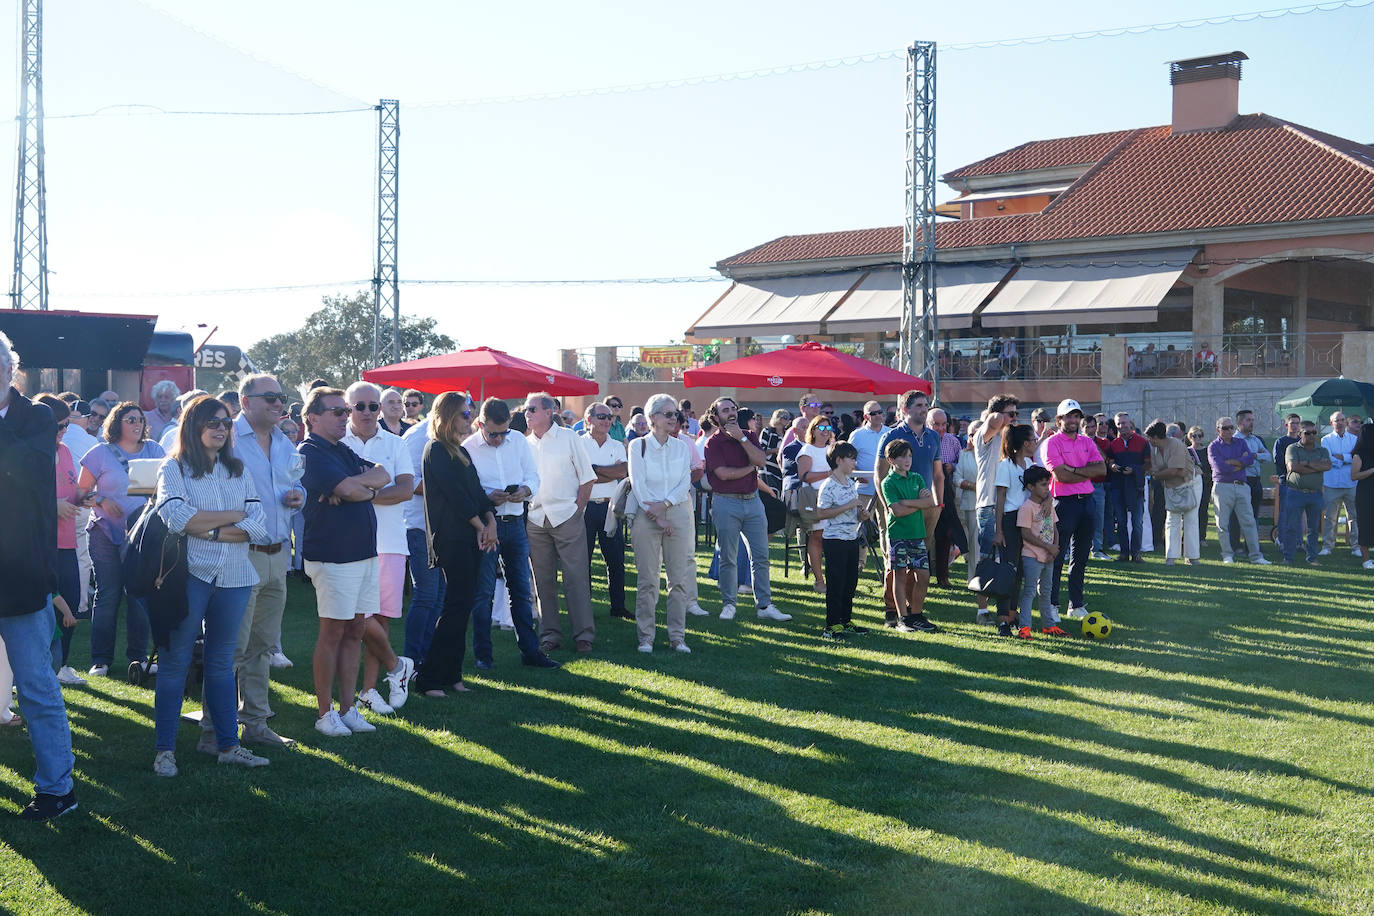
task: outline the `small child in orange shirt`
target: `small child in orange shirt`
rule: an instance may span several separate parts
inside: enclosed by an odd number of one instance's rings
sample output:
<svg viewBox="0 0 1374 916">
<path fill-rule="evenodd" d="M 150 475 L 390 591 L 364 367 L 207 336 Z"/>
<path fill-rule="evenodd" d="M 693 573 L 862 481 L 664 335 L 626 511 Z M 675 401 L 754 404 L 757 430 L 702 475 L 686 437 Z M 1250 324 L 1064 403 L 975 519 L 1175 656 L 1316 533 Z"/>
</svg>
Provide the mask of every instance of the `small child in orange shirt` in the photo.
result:
<svg viewBox="0 0 1374 916">
<path fill-rule="evenodd" d="M 1051 472 L 1041 467 L 1036 466 L 1027 469 L 1024 475 L 1024 484 L 1029 496 L 1017 511 L 1017 523 L 1022 539 L 1021 558 L 1024 582 L 1020 605 L 1018 638 L 1031 639 L 1031 613 L 1038 586 L 1041 606 L 1042 633 L 1046 635 L 1063 636 L 1069 635 L 1059 626 L 1059 620 L 1050 599 L 1054 578 L 1054 560 L 1059 551 L 1057 517 L 1050 494 Z"/>
</svg>

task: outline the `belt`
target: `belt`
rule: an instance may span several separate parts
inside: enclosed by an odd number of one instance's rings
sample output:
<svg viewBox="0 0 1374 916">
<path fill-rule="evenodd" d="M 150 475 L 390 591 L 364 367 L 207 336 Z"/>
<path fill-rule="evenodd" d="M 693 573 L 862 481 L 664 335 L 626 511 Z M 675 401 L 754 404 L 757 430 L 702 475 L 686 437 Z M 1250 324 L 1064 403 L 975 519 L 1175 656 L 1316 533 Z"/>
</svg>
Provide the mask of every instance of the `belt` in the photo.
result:
<svg viewBox="0 0 1374 916">
<path fill-rule="evenodd" d="M 1244 481 L 1219 481 L 1218 484 L 1225 485 L 1229 485 L 1244 486 L 1248 487 L 1248 484 Z"/>
<path fill-rule="evenodd" d="M 282 550 L 285 546 L 285 542 L 279 542 L 274 544 L 264 546 L 260 545 L 250 544 L 248 549 L 268 555 L 274 555 Z"/>
<path fill-rule="evenodd" d="M 725 497 L 734 499 L 745 500 L 753 499 L 757 497 L 757 491 L 745 494 L 721 492 L 717 491 L 713 496 L 721 497 Z"/>
<path fill-rule="evenodd" d="M 500 522 L 517 522 L 525 520 L 523 514 L 519 515 L 499 515 L 496 519 Z"/>
<path fill-rule="evenodd" d="M 1054 498 L 1057 500 L 1062 501 L 1068 499 L 1089 499 L 1093 497 L 1093 494 L 1089 493 L 1086 494 L 1082 493 L 1076 494 L 1067 494 L 1060 496 Z"/>
</svg>

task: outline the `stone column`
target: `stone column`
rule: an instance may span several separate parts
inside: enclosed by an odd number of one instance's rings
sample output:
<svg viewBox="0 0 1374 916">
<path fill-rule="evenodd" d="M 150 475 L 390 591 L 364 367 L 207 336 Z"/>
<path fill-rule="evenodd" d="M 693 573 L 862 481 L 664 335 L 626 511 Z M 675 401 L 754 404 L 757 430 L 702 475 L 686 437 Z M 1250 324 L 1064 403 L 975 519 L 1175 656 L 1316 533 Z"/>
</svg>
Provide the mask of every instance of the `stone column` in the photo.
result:
<svg viewBox="0 0 1374 916">
<path fill-rule="evenodd" d="M 1209 279 L 1198 279 L 1193 288 L 1193 350 L 1202 349 L 1204 343 L 1218 353 L 1222 353 L 1223 345 L 1224 315 L 1224 281 Z"/>
<path fill-rule="evenodd" d="M 1356 331 L 1354 332 L 1345 332 L 1342 336 L 1341 373 L 1345 378 L 1363 380 L 1374 378 L 1374 332 Z"/>
<path fill-rule="evenodd" d="M 1308 338 L 1308 295 L 1310 272 L 1310 265 L 1307 261 L 1297 263 L 1296 292 L 1294 303 L 1294 327 L 1298 340 L 1296 359 L 1296 375 L 1304 378 L 1307 374 Z"/>
<path fill-rule="evenodd" d="M 616 347 L 596 347 L 594 359 L 595 363 L 595 382 L 604 389 L 618 381 L 618 369 L 616 351 Z"/>
<path fill-rule="evenodd" d="M 1101 383 L 1104 388 L 1109 385 L 1120 385 L 1125 381 L 1127 373 L 1127 343 L 1126 338 L 1117 336 L 1108 336 L 1101 339 Z"/>
</svg>

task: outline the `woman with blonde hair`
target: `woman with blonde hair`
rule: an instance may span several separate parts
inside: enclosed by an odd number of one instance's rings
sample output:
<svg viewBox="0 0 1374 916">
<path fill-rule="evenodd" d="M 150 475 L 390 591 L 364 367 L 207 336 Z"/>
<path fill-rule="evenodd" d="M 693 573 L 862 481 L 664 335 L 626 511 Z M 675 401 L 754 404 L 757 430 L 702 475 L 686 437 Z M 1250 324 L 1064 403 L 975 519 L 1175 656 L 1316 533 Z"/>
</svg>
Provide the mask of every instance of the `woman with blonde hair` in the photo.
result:
<svg viewBox="0 0 1374 916">
<path fill-rule="evenodd" d="M 470 433 L 468 400 L 458 392 L 444 392 L 435 400 L 429 421 L 432 440 L 426 444 L 422 461 L 423 494 L 430 568 L 441 568 L 446 582 L 442 609 L 428 651 L 415 676 L 415 688 L 429 698 L 443 698 L 446 688 L 466 693 L 461 666 L 466 650 L 466 632 L 474 599 L 481 552 L 496 549 L 497 535 L 494 507 L 482 487 L 467 451 L 461 443 Z"/>
</svg>

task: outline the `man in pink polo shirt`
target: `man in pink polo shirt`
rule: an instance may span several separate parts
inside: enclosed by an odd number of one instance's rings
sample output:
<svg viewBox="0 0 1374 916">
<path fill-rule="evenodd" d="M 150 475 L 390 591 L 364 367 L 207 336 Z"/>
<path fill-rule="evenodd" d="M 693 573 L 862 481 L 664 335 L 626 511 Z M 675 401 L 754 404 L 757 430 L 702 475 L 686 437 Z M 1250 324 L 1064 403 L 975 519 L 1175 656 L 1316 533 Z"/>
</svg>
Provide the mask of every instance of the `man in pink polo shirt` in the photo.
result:
<svg viewBox="0 0 1374 916">
<path fill-rule="evenodd" d="M 1066 557 L 1072 552 L 1068 582 L 1070 599 L 1066 617 L 1079 620 L 1087 615 L 1083 593 L 1085 576 L 1095 522 L 1092 477 L 1105 475 L 1105 463 L 1093 439 L 1079 432 L 1084 413 L 1076 400 L 1064 399 L 1058 406 L 1055 417 L 1060 431 L 1048 438 L 1045 446 L 1046 466 L 1052 475 L 1051 488 L 1058 519 L 1059 552 L 1056 557 L 1051 603 L 1055 610 L 1059 607 L 1060 582 Z"/>
</svg>

